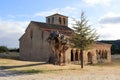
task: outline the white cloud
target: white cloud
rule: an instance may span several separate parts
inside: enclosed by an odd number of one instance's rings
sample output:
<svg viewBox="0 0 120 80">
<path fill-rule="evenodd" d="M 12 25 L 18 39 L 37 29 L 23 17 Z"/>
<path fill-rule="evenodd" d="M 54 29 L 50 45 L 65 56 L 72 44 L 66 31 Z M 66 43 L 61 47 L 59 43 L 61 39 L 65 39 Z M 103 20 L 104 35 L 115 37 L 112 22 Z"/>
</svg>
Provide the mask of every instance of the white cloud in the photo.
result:
<svg viewBox="0 0 120 80">
<path fill-rule="evenodd" d="M 120 14 L 115 13 L 111 12 L 109 12 L 102 17 L 115 17 L 120 16 Z"/>
<path fill-rule="evenodd" d="M 67 15 L 73 13 L 76 9 L 76 8 L 68 6 L 64 8 L 57 8 L 47 11 L 37 12 L 39 13 L 34 14 L 35 17 L 40 16 L 44 17 L 57 13 L 63 14 Z"/>
<path fill-rule="evenodd" d="M 18 47 L 18 43 L 19 45 L 18 40 L 21 36 L 22 36 L 24 32 L 26 27 L 28 26 L 28 22 L 26 21 L 20 21 L 8 20 L 4 20 L 0 19 L 0 45 L 4 45 L 10 47 Z M 36 17 L 40 16 L 41 17 L 45 17 L 56 13 L 65 14 L 67 15 L 72 13 L 75 9 L 76 8 L 70 7 L 67 7 L 63 8 L 58 8 L 47 11 L 45 11 L 34 14 L 34 16 L 31 16 L 35 18 Z M 13 15 L 15 16 L 11 15 L 8 15 L 8 17 L 13 19 L 14 18 L 17 16 L 24 17 L 24 15 L 19 16 L 21 15 Z"/>
<path fill-rule="evenodd" d="M 100 35 L 102 35 L 100 37 L 101 41 L 102 39 L 107 40 L 113 40 L 120 39 L 120 15 L 119 14 L 108 12 L 110 13 L 108 13 L 104 15 L 102 15 L 104 16 L 99 19 L 100 24 L 99 22 L 100 25 L 98 25 L 102 27 L 98 27 L 97 30 Z"/>
<path fill-rule="evenodd" d="M 107 13 L 100 18 L 100 20 L 104 18 L 112 17 L 116 17 L 120 16 L 120 13 L 117 13 L 109 12 Z"/>
<path fill-rule="evenodd" d="M 98 28 L 97 29 L 97 30 L 100 35 L 100 40 L 113 40 L 120 39 L 120 30 L 119 32 L 120 28 L 120 26 L 119 28 L 120 24 L 113 24 L 115 25 L 109 24 L 102 24 L 99 26 L 103 26 Z"/>
<path fill-rule="evenodd" d="M 103 24 L 116 24 L 120 23 L 120 14 L 112 13 L 114 12 L 110 12 L 104 15 L 104 16 L 100 18 L 99 22 Z"/>
<path fill-rule="evenodd" d="M 82 0 L 89 5 L 95 5 L 99 4 L 107 6 L 110 6 L 110 4 L 112 0 Z"/>
<path fill-rule="evenodd" d="M 18 47 L 18 40 L 22 34 L 23 34 L 26 27 L 27 27 L 28 23 L 27 21 L 14 21 L 8 20 L 6 21 L 0 20 L 0 45 L 5 45 L 6 43 L 6 46 L 11 47 L 11 46 L 14 47 Z M 10 41 L 12 45 L 8 45 L 10 44 Z"/>
</svg>

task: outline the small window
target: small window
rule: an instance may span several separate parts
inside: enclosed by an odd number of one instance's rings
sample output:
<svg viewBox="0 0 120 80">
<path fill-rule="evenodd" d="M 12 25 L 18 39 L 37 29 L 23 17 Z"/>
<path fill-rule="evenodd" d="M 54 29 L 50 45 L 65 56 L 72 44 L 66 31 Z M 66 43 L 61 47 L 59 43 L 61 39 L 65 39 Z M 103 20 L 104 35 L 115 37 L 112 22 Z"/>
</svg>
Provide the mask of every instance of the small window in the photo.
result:
<svg viewBox="0 0 120 80">
<path fill-rule="evenodd" d="M 33 37 L 33 31 L 31 29 L 30 36 L 31 40 Z"/>
</svg>

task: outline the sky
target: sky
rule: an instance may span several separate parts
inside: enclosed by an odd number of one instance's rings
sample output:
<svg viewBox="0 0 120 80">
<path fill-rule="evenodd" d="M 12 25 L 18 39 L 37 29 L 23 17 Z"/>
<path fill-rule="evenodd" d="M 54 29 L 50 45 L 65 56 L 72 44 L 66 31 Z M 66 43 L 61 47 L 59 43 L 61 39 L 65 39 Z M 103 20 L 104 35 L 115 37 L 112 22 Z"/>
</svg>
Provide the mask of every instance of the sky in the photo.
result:
<svg viewBox="0 0 120 80">
<path fill-rule="evenodd" d="M 0 46 L 6 46 L 9 48 L 18 48 L 19 46 L 19 38 L 24 34 L 25 30 L 30 22 L 31 21 L 46 22 L 45 17 L 53 14 L 58 13 L 69 17 L 69 27 L 72 28 L 73 20 L 72 20 L 73 18 L 77 19 L 81 18 L 80 17 L 81 12 L 84 12 L 86 17 L 89 21 L 89 25 L 91 25 L 91 28 L 95 29 L 99 35 L 100 35 L 99 40 L 116 40 L 120 39 L 120 4 L 119 6 L 120 0 L 0 0 Z"/>
</svg>

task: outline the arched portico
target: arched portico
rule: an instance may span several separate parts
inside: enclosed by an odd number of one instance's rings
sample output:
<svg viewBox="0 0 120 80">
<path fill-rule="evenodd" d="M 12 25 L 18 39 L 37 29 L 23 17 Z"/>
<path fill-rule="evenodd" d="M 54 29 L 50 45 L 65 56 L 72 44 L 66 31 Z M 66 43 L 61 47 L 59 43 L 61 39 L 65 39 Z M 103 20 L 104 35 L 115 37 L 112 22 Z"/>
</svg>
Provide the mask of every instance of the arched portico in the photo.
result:
<svg viewBox="0 0 120 80">
<path fill-rule="evenodd" d="M 92 64 L 93 63 L 92 58 L 92 53 L 90 52 L 88 52 L 87 55 L 88 60 L 88 64 Z"/>
</svg>

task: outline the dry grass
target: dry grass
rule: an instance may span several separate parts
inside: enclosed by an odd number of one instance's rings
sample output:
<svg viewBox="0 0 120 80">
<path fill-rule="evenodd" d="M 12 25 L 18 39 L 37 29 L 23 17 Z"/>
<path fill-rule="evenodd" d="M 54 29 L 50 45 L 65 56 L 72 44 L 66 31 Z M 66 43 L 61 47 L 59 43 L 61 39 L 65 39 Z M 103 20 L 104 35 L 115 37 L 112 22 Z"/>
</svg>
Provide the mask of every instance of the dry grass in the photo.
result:
<svg viewBox="0 0 120 80">
<path fill-rule="evenodd" d="M 8 54 L 4 54 L 4 58 L 2 54 L 2 57 L 0 57 L 0 68 L 4 69 L 5 70 L 11 71 L 17 73 L 56 73 L 54 74 L 58 73 L 60 73 L 58 74 L 65 72 L 63 73 L 70 72 L 79 72 L 81 75 L 81 73 L 85 73 L 90 71 L 95 72 L 93 71 L 98 72 L 106 72 L 117 70 L 120 72 L 120 54 L 118 58 L 118 54 L 116 59 L 116 56 L 111 56 L 113 57 L 112 59 L 112 63 L 110 64 L 100 64 L 94 65 L 88 66 L 90 65 L 85 66 L 83 70 L 82 68 L 81 70 L 80 65 L 74 65 L 70 64 L 65 66 L 56 66 L 51 64 L 41 63 L 43 62 L 38 62 L 22 61 L 16 59 L 19 58 L 19 57 L 18 53 L 12 53 Z"/>
<path fill-rule="evenodd" d="M 6 54 L 6 57 L 4 54 L 4 57 L 0 58 L 0 68 L 2 68 L 3 70 L 0 69 L 0 80 L 120 80 L 120 55 L 118 55 L 112 56 L 112 63 L 110 64 L 104 64 L 90 65 L 84 66 L 84 69 L 82 69 L 81 70 L 80 65 L 74 65 L 70 64 L 65 66 L 57 66 L 50 64 L 43 63 L 41 62 L 37 62 L 23 61 L 19 60 L 18 54 L 15 54 L 14 53 L 14 58 L 12 53 L 12 55 L 10 54 Z M 15 57 L 15 55 L 18 55 L 17 56 L 17 57 Z M 11 56 L 10 58 L 8 57 Z M 18 56 L 18 59 L 17 58 Z"/>
</svg>

